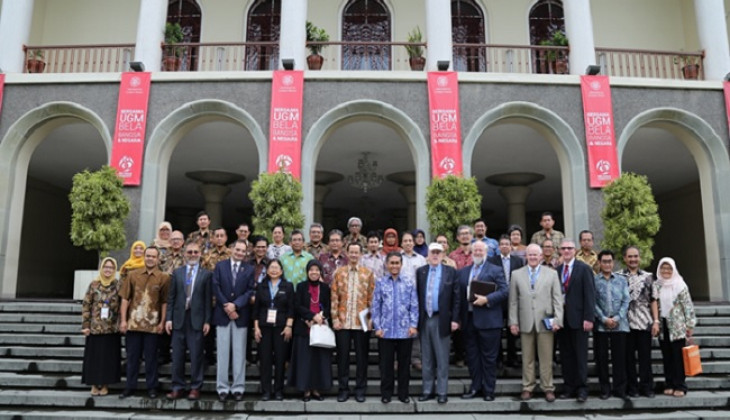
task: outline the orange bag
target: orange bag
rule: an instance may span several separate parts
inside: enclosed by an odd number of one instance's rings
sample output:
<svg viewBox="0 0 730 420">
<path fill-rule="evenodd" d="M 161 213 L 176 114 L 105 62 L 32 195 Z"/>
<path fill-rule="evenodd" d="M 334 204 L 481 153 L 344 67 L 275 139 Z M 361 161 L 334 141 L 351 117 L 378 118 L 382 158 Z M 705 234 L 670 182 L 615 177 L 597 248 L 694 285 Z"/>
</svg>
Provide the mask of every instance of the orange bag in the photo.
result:
<svg viewBox="0 0 730 420">
<path fill-rule="evenodd" d="M 683 357 L 685 375 L 690 376 L 694 376 L 698 375 L 702 373 L 702 369 L 699 346 L 692 344 L 687 346 L 683 347 L 682 351 Z"/>
</svg>

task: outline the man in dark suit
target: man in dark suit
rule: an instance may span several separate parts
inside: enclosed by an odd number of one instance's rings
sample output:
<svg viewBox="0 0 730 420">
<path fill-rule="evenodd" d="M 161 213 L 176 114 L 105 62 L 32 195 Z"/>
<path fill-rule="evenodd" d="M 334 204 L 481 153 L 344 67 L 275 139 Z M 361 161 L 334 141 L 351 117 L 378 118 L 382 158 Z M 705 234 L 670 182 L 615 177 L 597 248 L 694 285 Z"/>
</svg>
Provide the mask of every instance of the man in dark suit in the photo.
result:
<svg viewBox="0 0 730 420">
<path fill-rule="evenodd" d="M 487 248 L 485 243 L 478 241 L 472 244 L 473 264 L 465 267 L 458 273 L 463 304 L 461 309 L 462 315 L 462 326 L 466 343 L 466 357 L 472 382 L 469 391 L 461 397 L 467 399 L 474 398 L 479 392 L 483 392 L 485 401 L 493 401 L 494 397 L 496 378 L 496 363 L 503 322 L 502 303 L 508 298 L 508 290 L 501 267 L 486 262 Z M 487 295 L 475 294 L 475 300 L 469 302 L 470 291 L 474 282 L 495 283 L 495 290 Z"/>
<path fill-rule="evenodd" d="M 216 304 L 213 310 L 213 323 L 216 327 L 217 339 L 217 378 L 216 391 L 221 402 L 225 401 L 230 393 L 236 401 L 242 401 L 244 392 L 246 368 L 245 358 L 247 341 L 247 335 L 250 316 L 250 300 L 254 293 L 256 285 L 253 266 L 244 262 L 247 252 L 247 240 L 239 239 L 233 243 L 231 259 L 219 262 L 216 266 L 212 278 L 212 292 L 216 300 Z M 232 374 L 233 378 L 233 385 L 229 381 L 229 361 L 232 355 L 233 364 Z"/>
<path fill-rule="evenodd" d="M 200 264 L 201 251 L 198 243 L 190 241 L 185 248 L 186 265 L 174 270 L 170 283 L 165 329 L 168 334 L 172 334 L 172 391 L 167 394 L 167 398 L 172 400 L 181 398 L 186 388 L 185 374 L 185 355 L 186 349 L 190 352 L 191 372 L 190 392 L 188 396 L 188 400 L 199 400 L 203 381 L 203 337 L 208 334 L 210 328 L 211 306 L 211 291 L 210 286 L 212 273 L 202 268 Z"/>
<path fill-rule="evenodd" d="M 512 272 L 524 266 L 524 262 L 521 258 L 511 254 L 512 247 L 509 235 L 502 235 L 499 240 L 499 254 L 488 258 L 488 262 L 498 266 L 502 267 L 508 289 L 510 284 Z M 518 337 L 507 332 L 506 336 L 507 344 L 507 356 L 503 357 L 500 339 L 500 349 L 498 355 L 498 365 L 502 365 L 502 361 L 506 359 L 506 365 L 512 367 L 517 367 L 519 363 L 516 353 L 516 344 Z M 507 320 L 508 310 L 508 302 L 503 303 L 503 317 Z"/>
<path fill-rule="evenodd" d="M 587 398 L 587 360 L 589 332 L 593 329 L 593 322 L 595 318 L 595 298 L 594 275 L 591 267 L 586 264 L 575 259 L 575 241 L 565 238 L 560 245 L 560 252 L 564 263 L 557 267 L 565 296 L 565 303 L 563 329 L 558 332 L 558 337 L 562 369 L 564 380 L 564 388 L 559 397 L 564 399 L 575 397 L 578 402 L 585 402 Z"/>
<path fill-rule="evenodd" d="M 418 329 L 421 342 L 423 389 L 423 394 L 418 401 L 426 401 L 432 399 L 437 395 L 439 405 L 447 402 L 450 338 L 451 332 L 459 328 L 460 316 L 460 300 L 459 285 L 456 272 L 453 268 L 442 264 L 444 253 L 442 245 L 435 243 L 430 243 L 428 250 L 427 265 L 417 269 L 416 274 L 418 297 L 419 319 L 419 325 Z M 434 381 L 437 389 L 434 394 Z"/>
</svg>

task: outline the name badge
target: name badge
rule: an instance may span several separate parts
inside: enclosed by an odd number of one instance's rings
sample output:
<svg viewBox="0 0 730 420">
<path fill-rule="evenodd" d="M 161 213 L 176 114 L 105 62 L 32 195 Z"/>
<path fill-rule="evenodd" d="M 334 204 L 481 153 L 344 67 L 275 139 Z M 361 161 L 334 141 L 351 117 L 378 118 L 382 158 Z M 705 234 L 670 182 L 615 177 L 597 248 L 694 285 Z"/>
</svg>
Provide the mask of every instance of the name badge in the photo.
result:
<svg viewBox="0 0 730 420">
<path fill-rule="evenodd" d="M 277 310 L 275 309 L 268 309 L 267 312 L 267 317 L 266 322 L 270 324 L 275 324 L 276 320 Z"/>
<path fill-rule="evenodd" d="M 109 319 L 109 307 L 104 306 L 104 307 L 101 308 L 101 319 L 103 319 L 104 320 Z"/>
</svg>

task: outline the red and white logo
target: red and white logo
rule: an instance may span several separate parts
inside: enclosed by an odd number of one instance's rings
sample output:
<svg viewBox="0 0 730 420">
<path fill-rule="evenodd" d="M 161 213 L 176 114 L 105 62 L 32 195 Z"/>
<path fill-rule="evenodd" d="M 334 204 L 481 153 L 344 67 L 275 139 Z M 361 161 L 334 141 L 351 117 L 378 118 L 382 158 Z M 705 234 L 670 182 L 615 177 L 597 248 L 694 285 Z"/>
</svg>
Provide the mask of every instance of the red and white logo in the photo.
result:
<svg viewBox="0 0 730 420">
<path fill-rule="evenodd" d="M 446 175 L 453 174 L 453 172 L 456 166 L 456 163 L 454 159 L 450 157 L 446 157 L 440 161 L 439 166 L 445 173 Z"/>
<path fill-rule="evenodd" d="M 600 82 L 596 80 L 590 82 L 590 88 L 593 90 L 600 90 L 602 87 Z"/>
<path fill-rule="evenodd" d="M 290 166 L 292 165 L 293 161 L 292 157 L 288 155 L 284 154 L 280 154 L 282 155 L 278 155 L 275 161 L 278 168 L 280 168 L 285 172 L 290 172 Z"/>
<path fill-rule="evenodd" d="M 610 173 L 611 168 L 611 164 L 609 161 L 605 160 L 599 160 L 596 164 L 596 170 L 602 175 L 606 175 Z"/>
<path fill-rule="evenodd" d="M 289 75 L 287 75 L 282 78 L 282 84 L 286 86 L 290 86 L 294 83 L 294 79 L 293 76 Z"/>
<path fill-rule="evenodd" d="M 437 85 L 440 87 L 444 87 L 448 86 L 449 81 L 447 77 L 445 76 L 439 76 L 437 80 Z"/>
<path fill-rule="evenodd" d="M 139 77 L 135 76 L 130 79 L 130 86 L 135 88 L 140 86 L 141 84 L 141 80 Z"/>
</svg>

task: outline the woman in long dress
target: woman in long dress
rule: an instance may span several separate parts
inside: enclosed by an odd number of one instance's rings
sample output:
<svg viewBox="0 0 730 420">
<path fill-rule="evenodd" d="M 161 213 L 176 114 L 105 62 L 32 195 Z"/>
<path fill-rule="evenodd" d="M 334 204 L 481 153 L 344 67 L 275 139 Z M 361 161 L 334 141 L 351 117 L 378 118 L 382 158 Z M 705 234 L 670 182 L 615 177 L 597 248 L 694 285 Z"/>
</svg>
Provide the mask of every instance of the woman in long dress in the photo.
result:
<svg viewBox="0 0 730 420">
<path fill-rule="evenodd" d="M 108 394 L 108 385 L 119 382 L 121 378 L 121 338 L 118 328 L 118 318 L 120 303 L 120 299 L 118 295 L 119 282 L 116 278 L 117 263 L 115 259 L 109 257 L 102 259 L 99 276 L 89 286 L 82 305 L 82 332 L 86 337 L 82 375 L 82 382 L 91 386 L 91 396 L 103 396 Z"/>
</svg>

